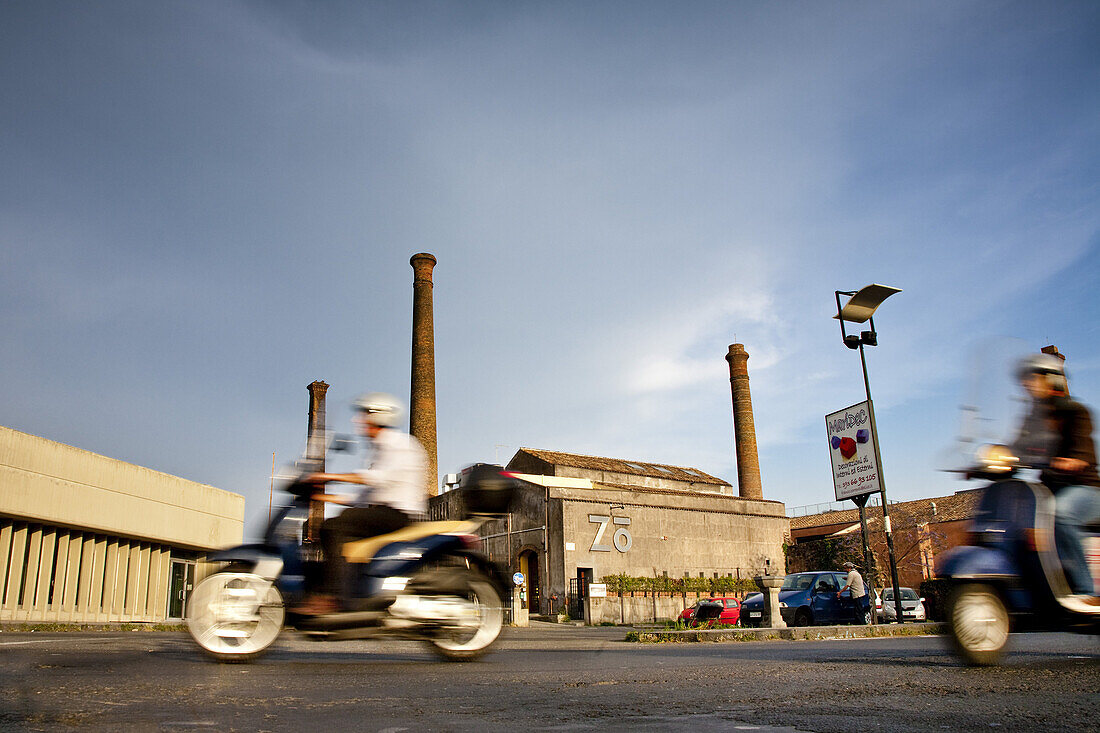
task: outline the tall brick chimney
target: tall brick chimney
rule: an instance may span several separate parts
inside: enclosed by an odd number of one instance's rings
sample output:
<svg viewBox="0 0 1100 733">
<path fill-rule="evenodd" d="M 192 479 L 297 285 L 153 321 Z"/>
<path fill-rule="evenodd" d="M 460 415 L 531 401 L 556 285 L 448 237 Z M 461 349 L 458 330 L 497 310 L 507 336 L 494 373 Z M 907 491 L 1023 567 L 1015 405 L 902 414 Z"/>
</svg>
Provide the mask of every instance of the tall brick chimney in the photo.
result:
<svg viewBox="0 0 1100 733">
<path fill-rule="evenodd" d="M 309 402 L 306 457 L 320 459 L 319 471 L 323 472 L 325 468 L 326 442 L 326 395 L 329 385 L 322 381 L 315 381 L 307 386 L 310 397 Z M 306 537 L 313 542 L 319 542 L 321 524 L 324 520 L 325 502 L 311 501 L 307 526 Z"/>
<path fill-rule="evenodd" d="M 427 481 L 427 489 L 430 496 L 438 494 L 438 473 L 434 351 L 433 292 L 432 272 L 437 260 L 433 255 L 426 253 L 412 255 L 410 262 L 414 271 L 413 294 L 412 355 L 410 413 L 410 431 L 421 443 L 427 452 L 429 461 Z"/>
<path fill-rule="evenodd" d="M 1061 353 L 1055 345 L 1050 345 L 1039 349 L 1042 353 L 1055 356 L 1060 359 L 1064 362 L 1066 358 L 1065 355 Z"/>
<path fill-rule="evenodd" d="M 756 438 L 747 367 L 748 354 L 742 344 L 729 345 L 729 350 L 726 359 L 729 363 L 733 408 L 739 496 L 746 499 L 763 499 Z"/>
</svg>

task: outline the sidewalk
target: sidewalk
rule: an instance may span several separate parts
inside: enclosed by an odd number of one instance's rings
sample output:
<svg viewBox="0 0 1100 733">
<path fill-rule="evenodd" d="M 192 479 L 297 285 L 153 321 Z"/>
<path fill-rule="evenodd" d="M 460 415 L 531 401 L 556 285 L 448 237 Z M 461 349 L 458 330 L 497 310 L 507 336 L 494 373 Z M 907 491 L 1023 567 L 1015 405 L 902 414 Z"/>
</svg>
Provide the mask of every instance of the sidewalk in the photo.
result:
<svg viewBox="0 0 1100 733">
<path fill-rule="evenodd" d="M 685 630 L 659 629 L 637 629 L 626 634 L 626 641 L 648 643 L 717 642 L 735 642 L 777 640 L 816 640 L 939 635 L 947 632 L 946 623 L 907 623 L 903 624 L 883 624 L 867 626 L 846 625 L 842 626 L 790 627 L 781 629 L 732 627 L 717 629 Z"/>
</svg>

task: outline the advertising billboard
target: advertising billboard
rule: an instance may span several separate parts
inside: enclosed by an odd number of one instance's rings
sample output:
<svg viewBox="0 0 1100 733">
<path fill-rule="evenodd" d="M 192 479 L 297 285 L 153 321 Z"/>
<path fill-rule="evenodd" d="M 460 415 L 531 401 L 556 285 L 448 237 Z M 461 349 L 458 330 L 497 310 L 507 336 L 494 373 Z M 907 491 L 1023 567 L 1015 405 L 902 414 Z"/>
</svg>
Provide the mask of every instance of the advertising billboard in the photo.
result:
<svg viewBox="0 0 1100 733">
<path fill-rule="evenodd" d="M 881 491 L 880 474 L 874 448 L 875 443 L 870 416 L 871 409 L 868 400 L 830 414 L 826 415 L 827 435 L 836 499 L 841 501 Z"/>
</svg>

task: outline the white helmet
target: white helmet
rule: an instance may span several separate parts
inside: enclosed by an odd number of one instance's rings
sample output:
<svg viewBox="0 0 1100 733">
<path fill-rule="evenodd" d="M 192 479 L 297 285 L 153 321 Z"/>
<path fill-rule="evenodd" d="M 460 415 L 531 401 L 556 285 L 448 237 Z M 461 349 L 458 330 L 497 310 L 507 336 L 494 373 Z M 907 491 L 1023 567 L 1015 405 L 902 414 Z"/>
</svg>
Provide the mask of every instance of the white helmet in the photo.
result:
<svg viewBox="0 0 1100 733">
<path fill-rule="evenodd" d="M 402 419 L 405 411 L 403 403 L 396 397 L 386 393 L 374 392 L 361 395 L 353 401 L 353 408 L 365 414 L 366 421 L 371 424 L 384 427 L 393 427 L 398 425 Z"/>
<path fill-rule="evenodd" d="M 1053 355 L 1043 353 L 1025 355 L 1018 363 L 1016 373 L 1018 379 L 1022 381 L 1030 375 L 1035 374 L 1043 375 L 1052 387 L 1061 391 L 1066 391 L 1066 375 L 1063 360 Z"/>
</svg>

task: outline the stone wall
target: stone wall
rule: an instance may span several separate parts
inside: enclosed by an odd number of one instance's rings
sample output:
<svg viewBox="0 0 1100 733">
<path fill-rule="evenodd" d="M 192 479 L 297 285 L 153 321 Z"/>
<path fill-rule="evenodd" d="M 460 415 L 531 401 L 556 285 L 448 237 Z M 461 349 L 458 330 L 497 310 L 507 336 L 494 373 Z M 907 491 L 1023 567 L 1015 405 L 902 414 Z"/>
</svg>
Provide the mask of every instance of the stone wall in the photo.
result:
<svg viewBox="0 0 1100 733">
<path fill-rule="evenodd" d="M 609 594 L 607 597 L 591 598 L 586 601 L 586 615 L 585 622 L 590 625 L 610 624 L 640 624 L 658 623 L 676 620 L 684 609 L 692 605 L 696 601 L 696 596 L 664 595 L 650 596 Z"/>
<path fill-rule="evenodd" d="M 564 574 L 565 578 L 576 577 L 577 568 L 592 568 L 595 579 L 615 574 L 636 576 L 703 577 L 751 577 L 769 567 L 774 575 L 784 573 L 783 542 L 789 527 L 782 503 L 744 500 L 728 496 L 615 490 L 602 490 L 597 487 L 590 491 L 561 489 L 554 492 L 562 498 L 563 541 L 574 544 L 571 551 L 566 544 Z M 628 540 L 621 533 L 617 543 L 615 535 L 621 530 L 630 535 Z"/>
</svg>

